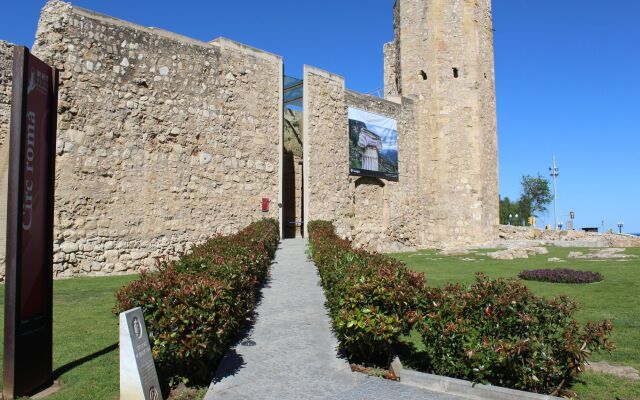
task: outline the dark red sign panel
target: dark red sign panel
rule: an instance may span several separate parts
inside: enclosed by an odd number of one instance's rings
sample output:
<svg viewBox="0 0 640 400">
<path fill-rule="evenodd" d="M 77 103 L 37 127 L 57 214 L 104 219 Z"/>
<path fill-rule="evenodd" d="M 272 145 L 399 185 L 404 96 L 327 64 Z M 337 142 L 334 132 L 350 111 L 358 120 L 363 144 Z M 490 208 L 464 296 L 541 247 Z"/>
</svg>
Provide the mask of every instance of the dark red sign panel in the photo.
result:
<svg viewBox="0 0 640 400">
<path fill-rule="evenodd" d="M 10 143 L 10 153 L 7 224 L 7 256 L 5 316 L 5 348 L 3 396 L 7 398 L 30 395 L 52 384 L 52 258 L 53 236 L 53 193 L 57 88 L 57 73 L 48 65 L 32 55 L 23 47 L 16 47 L 14 51 L 13 86 Z"/>
<path fill-rule="evenodd" d="M 22 235 L 21 241 L 22 247 L 21 306 L 21 318 L 26 319 L 41 315 L 46 311 L 45 286 L 46 275 L 51 274 L 51 259 L 47 259 L 47 252 L 42 251 L 48 244 L 49 235 L 48 231 L 49 221 L 48 217 L 49 187 L 49 150 L 51 110 L 49 108 L 51 94 L 52 68 L 30 54 L 29 59 L 26 115 L 22 125 L 26 128 L 26 140 L 23 144 L 23 165 L 22 222 L 20 228 Z"/>
</svg>

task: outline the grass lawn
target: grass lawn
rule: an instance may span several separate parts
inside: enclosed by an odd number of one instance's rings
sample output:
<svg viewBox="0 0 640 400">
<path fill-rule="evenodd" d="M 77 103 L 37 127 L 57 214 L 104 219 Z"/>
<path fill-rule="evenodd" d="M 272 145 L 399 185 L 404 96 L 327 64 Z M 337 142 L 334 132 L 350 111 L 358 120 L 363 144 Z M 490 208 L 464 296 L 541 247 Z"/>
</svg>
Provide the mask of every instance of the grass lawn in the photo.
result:
<svg viewBox="0 0 640 400">
<path fill-rule="evenodd" d="M 463 282 L 472 283 L 476 272 L 482 272 L 491 277 L 516 277 L 519 272 L 525 269 L 550 268 L 568 268 L 599 272 L 604 275 L 604 281 L 585 285 L 576 285 L 525 281 L 527 285 L 539 296 L 552 297 L 565 294 L 582 305 L 575 317 L 582 322 L 590 320 L 612 319 L 614 325 L 613 340 L 617 349 L 611 354 L 606 353 L 593 355 L 593 361 L 603 360 L 616 365 L 626 365 L 640 369 L 640 248 L 627 249 L 626 253 L 639 256 L 639 258 L 624 261 L 571 259 L 561 263 L 549 262 L 547 258 L 558 257 L 566 260 L 570 251 L 584 251 L 587 249 L 549 248 L 549 254 L 532 257 L 528 259 L 502 261 L 490 259 L 480 253 L 463 256 L 442 256 L 433 251 L 422 251 L 414 253 L 393 254 L 392 256 L 405 262 L 409 268 L 425 273 L 428 284 L 438 286 L 448 283 Z M 587 373 L 582 376 L 585 383 L 573 386 L 582 399 L 640 399 L 640 382 L 610 376 Z"/>
<path fill-rule="evenodd" d="M 134 279 L 136 276 L 118 276 L 114 277 L 91 277 L 54 281 L 53 365 L 55 378 L 61 381 L 64 386 L 59 392 L 47 398 L 52 400 L 67 399 L 93 399 L 108 400 L 117 399 L 119 395 L 118 340 L 118 318 L 112 314 L 111 310 L 115 303 L 114 293 L 123 285 Z M 0 285 L 0 313 L 4 321 L 4 285 Z M 4 332 L 0 330 L 0 338 Z"/>
</svg>

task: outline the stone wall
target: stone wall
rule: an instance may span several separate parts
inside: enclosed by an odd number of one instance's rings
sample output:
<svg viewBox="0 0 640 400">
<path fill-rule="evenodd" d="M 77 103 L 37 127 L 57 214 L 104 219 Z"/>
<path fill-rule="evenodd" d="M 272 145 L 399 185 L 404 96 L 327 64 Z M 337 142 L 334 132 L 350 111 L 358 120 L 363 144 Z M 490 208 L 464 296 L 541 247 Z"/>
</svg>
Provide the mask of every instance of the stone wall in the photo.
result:
<svg viewBox="0 0 640 400">
<path fill-rule="evenodd" d="M 420 152 L 421 189 L 424 202 L 421 242 L 426 246 L 472 244 L 487 242 L 496 238 L 498 221 L 498 167 L 491 8 L 490 0 L 473 1 L 427 0 L 398 0 L 395 9 L 396 76 L 399 80 L 399 91 L 402 96 L 414 98 L 417 124 L 420 128 L 417 142 Z"/>
<path fill-rule="evenodd" d="M 341 236 L 350 236 L 350 220 L 352 211 L 350 193 L 351 180 L 349 176 L 348 163 L 349 151 L 347 143 L 348 127 L 348 116 L 345 104 L 345 83 L 343 78 L 309 66 L 304 67 L 304 144 L 303 148 L 304 158 L 303 162 L 304 180 L 304 211 L 305 231 L 309 220 L 328 220 L 336 222 L 337 234 Z"/>
<path fill-rule="evenodd" d="M 358 245 L 381 251 L 410 247 L 450 247 L 487 244 L 497 239 L 498 213 L 498 178 L 497 139 L 491 13 L 491 1 L 398 0 L 394 9 L 394 40 L 384 45 L 385 71 L 385 100 L 350 92 L 343 95 L 339 88 L 343 81 L 327 73 L 315 71 L 305 76 L 305 117 L 307 121 L 309 145 L 304 156 L 310 158 L 309 218 L 314 219 L 332 219 L 336 224 L 338 233 L 351 239 Z M 399 157 L 400 177 L 398 182 L 348 176 L 348 161 L 346 131 L 342 126 L 348 105 L 398 120 Z M 350 197 L 351 207 L 345 206 L 344 197 Z"/>
<path fill-rule="evenodd" d="M 352 177 L 351 194 L 354 200 L 353 220 L 351 220 L 353 241 L 356 245 L 380 252 L 387 251 L 397 251 L 412 247 L 420 247 L 420 229 L 422 209 L 419 188 L 420 180 L 418 166 L 418 149 L 416 145 L 416 128 L 413 116 L 414 102 L 405 98 L 401 104 L 347 90 L 346 97 L 346 106 L 396 119 L 398 123 L 398 151 L 399 177 L 398 182 L 366 177 Z M 350 162 L 347 158 L 345 166 Z"/>
<path fill-rule="evenodd" d="M 4 41 L 0 41 L 0 188 L 8 188 L 8 180 L 9 150 L 8 143 L 11 106 L 12 70 L 13 45 Z M 7 195 L 6 190 L 0 192 L 0 279 L 4 277 L 5 263 L 6 233 L 6 223 Z"/>
<path fill-rule="evenodd" d="M 403 250 L 412 247 L 442 247 L 481 244 L 497 239 L 498 209 L 497 140 L 490 0 L 398 0 L 394 9 L 394 40 L 384 46 L 386 100 L 345 90 L 345 79 L 312 67 L 304 67 L 303 149 L 287 147 L 283 137 L 282 58 L 223 38 L 206 43 L 161 30 L 135 25 L 54 0 L 47 3 L 41 15 L 33 53 L 62 71 L 58 115 L 55 222 L 55 275 L 131 273 L 154 265 L 156 258 L 176 256 L 212 234 L 232 232 L 265 215 L 287 221 L 323 219 L 334 221 L 339 235 L 353 239 L 356 245 L 379 251 Z M 348 106 L 394 118 L 398 121 L 399 181 L 349 176 Z M 0 78 L 0 129 L 6 121 L 7 68 Z M 6 63 L 9 46 L 0 42 L 0 63 Z M 269 213 L 261 213 L 261 198 L 272 199 Z M 284 194 L 281 188 L 281 176 L 292 190 Z M 0 135 L 0 155 L 8 149 Z"/>
<path fill-rule="evenodd" d="M 384 96 L 387 98 L 398 96 L 398 90 L 397 86 L 399 79 L 396 69 L 397 53 L 397 47 L 395 42 L 391 42 L 384 44 L 383 50 L 384 62 Z"/>
<path fill-rule="evenodd" d="M 640 247 L 640 237 L 625 234 L 607 233 L 585 232 L 581 230 L 543 230 L 533 227 L 526 227 L 506 225 L 499 225 L 499 236 L 500 240 L 496 242 L 496 247 L 501 247 L 515 244 L 535 242 L 539 244 L 572 247 Z"/>
<path fill-rule="evenodd" d="M 406 98 L 402 104 L 345 90 L 343 78 L 307 66 L 305 76 L 305 152 L 305 179 L 308 196 L 305 221 L 322 219 L 334 221 L 338 235 L 352 239 L 355 245 L 377 251 L 397 251 L 419 246 L 420 204 L 417 187 L 419 182 L 413 113 L 413 102 Z M 393 118 L 398 121 L 399 169 L 400 178 L 397 182 L 374 178 L 349 176 L 348 106 Z"/>
<path fill-rule="evenodd" d="M 13 48 L 12 44 L 0 40 L 0 146 L 4 146 L 7 141 L 9 131 L 9 127 L 11 107 L 12 69 Z"/>
<path fill-rule="evenodd" d="M 269 213 L 261 213 L 261 197 L 279 201 L 279 170 L 282 130 L 282 58 L 224 39 L 205 43 L 153 28 L 146 28 L 81 9 L 59 1 L 51 1 L 42 11 L 33 53 L 61 70 L 56 169 L 54 275 L 126 273 L 153 266 L 157 257 L 174 256 L 185 251 L 194 243 L 218 233 L 230 233 L 262 217 L 278 218 L 278 207 L 272 206 Z"/>
</svg>

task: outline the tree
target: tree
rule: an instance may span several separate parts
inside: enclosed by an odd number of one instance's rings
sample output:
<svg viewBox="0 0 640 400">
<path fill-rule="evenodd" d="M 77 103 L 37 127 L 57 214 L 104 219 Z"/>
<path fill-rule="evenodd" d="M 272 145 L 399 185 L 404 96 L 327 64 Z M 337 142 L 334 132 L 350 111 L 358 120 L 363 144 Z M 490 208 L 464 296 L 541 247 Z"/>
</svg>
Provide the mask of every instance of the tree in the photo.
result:
<svg viewBox="0 0 640 400">
<path fill-rule="evenodd" d="M 513 225 L 527 225 L 528 218 L 531 216 L 536 216 L 547 211 L 546 207 L 553 199 L 549 188 L 549 184 L 548 180 L 539 175 L 535 176 L 526 175 L 522 177 L 522 194 L 519 200 L 514 202 L 507 197 L 500 199 L 500 206 L 499 210 L 500 216 L 500 223 L 504 225 L 510 224 Z M 514 215 L 518 215 L 517 220 Z M 512 214 L 512 218 L 508 217 Z"/>
<path fill-rule="evenodd" d="M 553 198 L 549 186 L 549 181 L 538 174 L 536 177 L 528 175 L 522 177 L 522 185 L 523 193 L 520 200 L 522 211 L 528 211 L 528 215 L 536 216 L 547 211 L 547 205 L 550 204 Z"/>
<path fill-rule="evenodd" d="M 499 207 L 500 223 L 500 224 L 507 225 L 509 224 L 509 214 L 512 214 L 513 207 L 513 203 L 510 201 L 509 197 L 504 197 L 506 198 L 500 199 Z"/>
<path fill-rule="evenodd" d="M 500 206 L 499 210 L 500 218 L 500 224 L 507 225 L 517 225 L 515 226 L 526 225 L 527 218 L 532 214 L 530 214 L 528 202 L 524 201 L 521 199 L 513 203 L 508 196 L 500 200 Z M 512 218 L 508 218 L 510 214 Z"/>
</svg>

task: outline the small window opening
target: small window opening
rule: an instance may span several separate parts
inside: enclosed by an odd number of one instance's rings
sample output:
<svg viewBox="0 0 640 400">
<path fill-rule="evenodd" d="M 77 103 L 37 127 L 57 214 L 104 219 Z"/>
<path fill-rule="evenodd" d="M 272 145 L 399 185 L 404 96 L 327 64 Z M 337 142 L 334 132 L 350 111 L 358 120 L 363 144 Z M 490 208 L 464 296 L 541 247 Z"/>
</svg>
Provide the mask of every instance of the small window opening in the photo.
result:
<svg viewBox="0 0 640 400">
<path fill-rule="evenodd" d="M 458 68 L 454 67 L 453 70 L 453 74 L 454 78 L 458 78 L 459 76 L 459 72 Z"/>
<path fill-rule="evenodd" d="M 427 80 L 428 77 L 425 71 L 423 70 L 421 70 L 419 74 L 422 78 L 423 80 Z"/>
</svg>

